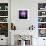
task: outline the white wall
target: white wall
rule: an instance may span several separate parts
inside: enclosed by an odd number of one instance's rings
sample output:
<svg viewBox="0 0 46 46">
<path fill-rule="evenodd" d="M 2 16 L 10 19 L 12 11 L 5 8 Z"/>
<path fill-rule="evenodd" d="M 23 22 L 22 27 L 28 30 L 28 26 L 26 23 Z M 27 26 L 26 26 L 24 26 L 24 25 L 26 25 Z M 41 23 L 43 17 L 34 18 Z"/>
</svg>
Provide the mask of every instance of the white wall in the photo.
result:
<svg viewBox="0 0 46 46">
<path fill-rule="evenodd" d="M 39 36 L 37 34 L 38 30 L 37 32 L 37 12 L 38 6 L 37 8 L 38 4 L 37 6 L 37 0 L 32 1 L 34 0 L 11 0 L 11 22 L 13 22 L 16 26 L 17 30 L 15 31 L 20 33 L 20 32 L 21 29 L 22 30 L 24 31 L 21 31 L 22 32 L 23 32 L 25 31 L 25 33 L 27 33 L 27 30 L 26 32 L 25 29 L 26 31 L 29 27 L 30 26 L 33 24 L 35 27 L 35 31 L 36 33 L 32 33 L 36 36 Z M 19 20 L 18 17 L 18 9 L 29 9 L 29 20 Z M 36 42 L 35 44 L 37 44 Z M 29 34 L 30 34 L 30 33 L 29 32 Z M 33 41 L 34 41 L 34 40 L 33 39 Z M 34 43 L 33 42 L 33 44 L 34 44 Z"/>
<path fill-rule="evenodd" d="M 37 12 L 38 8 L 38 3 L 41 3 L 39 2 L 44 3 L 46 2 L 46 0 L 11 0 L 11 22 L 13 22 L 16 26 L 17 30 L 24 30 L 29 29 L 27 28 L 33 24 L 37 29 L 37 23 L 38 23 L 37 19 L 38 11 Z M 19 17 L 18 13 L 18 9 L 29 9 L 29 20 L 19 20 L 18 15 Z"/>
<path fill-rule="evenodd" d="M 23 30 L 24 31 L 24 30 L 27 30 L 29 26 L 31 26 L 33 24 L 35 26 L 35 30 L 34 30 L 36 32 L 36 34 L 33 33 L 34 35 L 33 36 L 38 36 L 38 30 L 37 30 L 37 27 L 38 27 L 38 18 L 37 18 L 38 17 L 38 3 L 45 3 L 46 2 L 46 0 L 11 0 L 11 22 L 14 23 L 16 25 L 16 29 L 18 29 L 16 31 L 18 30 L 19 33 L 19 30 Z M 20 20 L 18 19 L 18 9 L 29 9 L 29 20 Z M 42 38 L 38 38 L 36 37 L 36 38 L 33 38 L 33 46 L 38 46 L 38 43 L 43 43 L 43 41 L 41 40 Z M 36 40 L 36 38 L 38 39 Z M 40 41 L 42 41 L 40 42 Z M 40 46 L 40 45 L 39 46 Z"/>
<path fill-rule="evenodd" d="M 28 29 L 28 27 L 35 23 L 35 22 L 37 23 L 36 21 L 37 21 L 37 2 L 34 1 L 31 1 L 31 0 L 13 0 L 11 1 L 11 15 L 12 16 L 11 19 L 12 21 L 11 22 L 13 22 L 16 25 L 17 30 L 25 30 Z M 29 20 L 19 20 L 19 18 L 18 17 L 19 15 L 18 15 L 18 9 L 29 9 Z M 32 4 L 34 4 L 33 6 Z M 36 21 L 35 21 L 36 20 Z"/>
</svg>

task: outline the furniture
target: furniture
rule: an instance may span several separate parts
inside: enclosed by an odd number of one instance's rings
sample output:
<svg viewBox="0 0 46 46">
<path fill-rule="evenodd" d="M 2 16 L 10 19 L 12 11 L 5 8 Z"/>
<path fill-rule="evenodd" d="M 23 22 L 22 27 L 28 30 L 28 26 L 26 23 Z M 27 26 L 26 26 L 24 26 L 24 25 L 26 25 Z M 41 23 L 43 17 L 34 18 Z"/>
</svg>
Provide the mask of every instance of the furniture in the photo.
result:
<svg viewBox="0 0 46 46">
<path fill-rule="evenodd" d="M 28 46 L 32 45 L 32 36 L 28 35 L 22 35 L 16 34 L 15 37 L 15 45 L 18 46 Z"/>
<path fill-rule="evenodd" d="M 43 37 L 43 36 L 46 37 L 46 3 L 38 3 L 38 31 L 39 31 L 39 37 Z M 45 31 L 44 35 L 42 34 Z M 42 35 L 40 36 L 40 34 Z M 43 30 L 43 29 L 45 29 Z M 43 32 L 42 31 L 43 31 Z M 41 33 L 40 33 L 41 32 Z"/>
<path fill-rule="evenodd" d="M 1 37 L 0 37 L 0 44 L 1 46 L 8 46 L 8 45 L 11 45 L 9 44 L 10 42 L 9 41 L 11 41 L 9 40 L 9 36 L 8 35 L 9 35 L 9 31 L 8 30 L 10 29 L 10 0 L 0 0 L 0 35 Z M 9 41 L 8 41 L 9 40 Z"/>
</svg>

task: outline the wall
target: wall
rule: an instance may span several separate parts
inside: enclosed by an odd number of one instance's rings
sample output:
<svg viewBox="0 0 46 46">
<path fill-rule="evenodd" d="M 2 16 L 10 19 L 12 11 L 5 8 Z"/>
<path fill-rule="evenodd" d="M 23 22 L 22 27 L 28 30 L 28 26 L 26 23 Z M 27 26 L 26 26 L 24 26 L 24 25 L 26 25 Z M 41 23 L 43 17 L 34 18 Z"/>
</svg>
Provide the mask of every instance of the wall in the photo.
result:
<svg viewBox="0 0 46 46">
<path fill-rule="evenodd" d="M 38 3 L 42 2 L 41 3 L 43 2 L 44 4 L 46 1 L 46 0 L 38 0 L 40 1 L 36 0 L 11 0 L 11 22 L 13 22 L 16 26 L 17 30 L 24 30 L 29 29 L 27 28 L 33 24 L 36 28 L 34 29 L 37 29 L 38 24 L 37 26 L 38 20 L 37 16 L 38 14 Z M 29 19 L 27 20 L 19 20 L 18 15 L 18 9 L 29 9 Z"/>
<path fill-rule="evenodd" d="M 36 33 L 37 34 L 32 33 L 34 34 L 33 37 L 34 35 L 33 40 L 32 38 L 33 42 L 33 46 L 40 46 L 40 44 L 43 44 L 43 39 L 42 38 L 34 37 L 37 36 L 38 36 L 38 29 L 37 31 L 38 23 L 38 17 L 37 19 L 38 15 L 38 3 L 45 3 L 46 1 L 46 0 L 11 0 L 11 22 L 15 24 L 13 25 L 16 25 L 16 29 L 18 30 L 15 30 L 19 32 L 19 30 L 23 30 L 24 31 L 29 29 L 27 28 L 33 24 L 35 27 L 34 33 L 35 31 Z M 18 9 L 29 9 L 29 19 L 27 20 L 19 20 L 18 17 Z M 35 41 L 36 41 L 36 42 L 35 43 Z M 38 45 L 38 43 L 39 43 L 39 44 Z"/>
<path fill-rule="evenodd" d="M 21 32 L 25 33 L 23 32 L 25 31 L 26 34 L 28 32 L 26 31 L 25 30 L 28 30 L 29 26 L 31 26 L 33 24 L 35 26 L 35 30 L 34 31 L 36 32 L 36 36 L 35 33 L 33 33 L 36 37 L 37 35 L 37 31 L 38 33 L 37 28 L 37 7 L 38 9 L 37 4 L 37 0 L 32 1 L 34 0 L 11 0 L 11 22 L 13 22 L 16 26 L 17 29 L 16 32 L 20 32 L 21 31 L 19 30 L 24 30 L 22 31 Z M 18 17 L 18 9 L 29 9 L 29 20 L 19 20 Z M 35 38 L 34 37 L 33 41 L 38 41 L 36 40 L 35 39 Z M 33 44 L 38 44 L 36 43 L 38 42 L 34 43 L 36 42 L 33 42 Z"/>
<path fill-rule="evenodd" d="M 16 26 L 17 30 L 25 30 L 29 28 L 29 25 L 30 27 L 33 23 L 35 26 L 35 21 L 37 24 L 37 12 L 36 14 L 37 10 L 37 2 L 29 0 L 30 1 L 26 0 L 21 1 L 23 0 L 18 1 L 20 0 L 12 0 L 11 3 L 11 17 L 12 15 L 11 19 L 12 21 L 10 22 L 13 22 Z M 29 19 L 27 20 L 19 20 L 18 15 L 18 9 L 29 9 Z M 14 2 L 15 2 L 15 3 L 14 4 Z M 32 5 L 33 4 L 35 5 Z"/>
</svg>

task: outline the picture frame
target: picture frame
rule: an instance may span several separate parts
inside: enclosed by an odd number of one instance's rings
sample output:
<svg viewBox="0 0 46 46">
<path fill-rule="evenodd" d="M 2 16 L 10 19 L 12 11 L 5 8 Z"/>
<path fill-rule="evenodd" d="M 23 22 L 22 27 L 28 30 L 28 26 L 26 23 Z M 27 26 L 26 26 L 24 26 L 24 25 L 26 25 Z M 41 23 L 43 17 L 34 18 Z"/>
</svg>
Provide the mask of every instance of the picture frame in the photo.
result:
<svg viewBox="0 0 46 46">
<path fill-rule="evenodd" d="M 18 19 L 19 20 L 29 20 L 29 9 L 18 9 L 18 17 L 17 15 Z"/>
</svg>

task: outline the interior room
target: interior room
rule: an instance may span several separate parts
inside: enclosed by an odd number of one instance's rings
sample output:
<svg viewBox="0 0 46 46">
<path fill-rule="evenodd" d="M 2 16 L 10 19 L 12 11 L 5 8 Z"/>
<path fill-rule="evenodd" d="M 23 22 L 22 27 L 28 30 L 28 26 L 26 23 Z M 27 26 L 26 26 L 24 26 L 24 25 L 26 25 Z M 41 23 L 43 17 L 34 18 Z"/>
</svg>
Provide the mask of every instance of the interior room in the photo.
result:
<svg viewBox="0 0 46 46">
<path fill-rule="evenodd" d="M 0 46 L 46 46 L 46 0 L 0 0 Z"/>
</svg>

